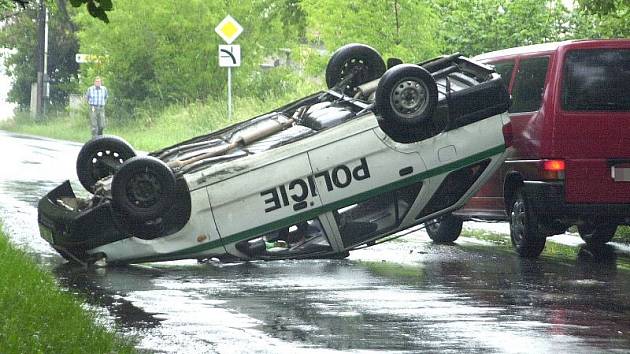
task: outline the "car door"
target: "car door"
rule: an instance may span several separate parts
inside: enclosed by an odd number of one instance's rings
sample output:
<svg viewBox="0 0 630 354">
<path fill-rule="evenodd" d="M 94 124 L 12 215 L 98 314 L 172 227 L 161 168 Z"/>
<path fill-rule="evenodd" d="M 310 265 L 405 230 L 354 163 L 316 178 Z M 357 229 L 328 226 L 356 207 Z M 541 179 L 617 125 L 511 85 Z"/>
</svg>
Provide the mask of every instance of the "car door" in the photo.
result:
<svg viewBox="0 0 630 354">
<path fill-rule="evenodd" d="M 487 183 L 482 186 L 478 193 L 466 204 L 461 213 L 467 215 L 487 216 L 500 217 L 498 218 L 506 217 L 503 194 L 503 183 L 506 173 L 507 166 L 504 163 L 501 168 L 496 171 L 489 179 Z M 516 59 L 509 59 L 496 62 L 489 62 L 501 76 L 509 92 L 511 89 L 511 84 L 516 64 Z"/>
<path fill-rule="evenodd" d="M 621 204 L 630 202 L 630 175 L 626 176 L 622 171 L 630 171 L 630 45 L 626 42 L 625 47 L 614 47 L 610 44 L 604 48 L 575 48 L 565 54 L 561 72 L 562 77 L 557 98 L 560 108 L 553 126 L 559 133 L 555 135 L 552 149 L 554 156 L 566 160 L 565 189 L 565 198 L 568 203 L 603 204 Z"/>
<path fill-rule="evenodd" d="M 304 152 L 274 161 L 270 154 L 259 154 L 261 160 L 271 160 L 267 164 L 241 173 L 209 186 L 207 189 L 208 195 L 219 234 L 228 252 L 240 255 L 234 248 L 234 244 L 244 240 L 251 239 L 283 227 L 287 227 L 301 220 L 313 219 L 319 212 L 322 204 L 314 185 L 311 166 L 307 154 Z"/>
<path fill-rule="evenodd" d="M 347 249 L 375 238 L 396 228 L 411 209 L 422 185 L 421 181 L 416 181 L 409 177 L 427 169 L 418 152 L 413 151 L 403 152 L 394 150 L 385 144 L 372 129 L 349 135 L 344 138 L 309 151 L 308 155 L 312 165 L 317 189 L 324 209 L 330 213 L 329 221 L 332 225 L 339 242 Z"/>
<path fill-rule="evenodd" d="M 512 104 L 508 111 L 513 132 L 513 144 L 514 148 L 509 151 L 509 155 L 501 169 L 495 175 L 489 184 L 484 187 L 483 191 L 486 198 L 484 207 L 493 211 L 486 213 L 476 212 L 477 215 L 489 215 L 507 217 L 505 213 L 505 199 L 503 195 L 503 183 L 507 174 L 517 170 L 527 176 L 531 174 L 527 171 L 536 171 L 540 157 L 545 117 L 541 109 L 542 105 L 550 59 L 548 54 L 518 59 L 513 81 L 511 85 Z"/>
</svg>

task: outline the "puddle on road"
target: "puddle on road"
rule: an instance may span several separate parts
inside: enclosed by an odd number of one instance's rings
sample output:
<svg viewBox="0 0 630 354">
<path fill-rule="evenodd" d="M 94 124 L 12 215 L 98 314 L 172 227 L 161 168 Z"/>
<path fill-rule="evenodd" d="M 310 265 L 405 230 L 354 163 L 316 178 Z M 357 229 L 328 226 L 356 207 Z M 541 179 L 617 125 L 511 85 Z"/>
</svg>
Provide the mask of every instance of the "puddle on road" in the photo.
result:
<svg viewBox="0 0 630 354">
<path fill-rule="evenodd" d="M 239 352 L 284 353 L 353 351 L 420 352 L 596 352 L 630 349 L 630 303 L 627 297 L 630 287 L 626 272 L 618 268 L 618 260 L 607 266 L 591 261 L 581 262 L 577 256 L 547 256 L 539 260 L 522 260 L 497 240 L 477 241 L 465 238 L 452 245 L 433 245 L 424 233 L 416 233 L 399 240 L 352 253 L 347 260 L 322 260 L 259 262 L 228 265 L 204 264 L 187 261 L 103 269 L 85 269 L 61 264 L 61 259 L 38 235 L 36 220 L 36 201 L 65 178 L 74 179 L 74 158 L 79 147 L 54 141 L 13 138 L 0 132 L 0 148 L 22 151 L 20 144 L 28 143 L 31 148 L 8 159 L 9 170 L 0 171 L 0 216 L 13 242 L 25 248 L 42 264 L 54 273 L 62 286 L 84 297 L 89 304 L 102 311 L 104 318 L 124 336 L 136 338 L 140 350 L 162 353 Z M 54 151 L 55 159 L 50 159 L 49 151 Z"/>
</svg>

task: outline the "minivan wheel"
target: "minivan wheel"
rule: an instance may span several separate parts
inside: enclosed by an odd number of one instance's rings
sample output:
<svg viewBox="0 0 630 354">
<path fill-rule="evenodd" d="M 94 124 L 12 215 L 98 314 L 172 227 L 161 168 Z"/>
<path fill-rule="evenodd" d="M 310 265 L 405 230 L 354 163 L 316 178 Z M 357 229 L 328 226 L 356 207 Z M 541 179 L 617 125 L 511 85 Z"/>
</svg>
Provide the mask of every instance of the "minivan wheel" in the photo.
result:
<svg viewBox="0 0 630 354">
<path fill-rule="evenodd" d="M 610 241 L 614 236 L 616 232 L 617 228 L 617 224 L 604 224 L 606 223 L 598 224 L 590 223 L 586 223 L 577 227 L 581 238 L 589 245 L 602 245 Z"/>
<path fill-rule="evenodd" d="M 426 232 L 434 243 L 447 243 L 455 241 L 460 235 L 462 230 L 463 220 L 451 214 L 448 214 L 444 216 L 436 219 L 430 220 L 426 222 Z"/>
<path fill-rule="evenodd" d="M 523 191 L 519 189 L 516 193 L 510 211 L 510 235 L 512 244 L 519 255 L 526 258 L 534 258 L 539 256 L 544 249 L 546 238 L 539 234 L 535 215 L 531 209 Z"/>
</svg>

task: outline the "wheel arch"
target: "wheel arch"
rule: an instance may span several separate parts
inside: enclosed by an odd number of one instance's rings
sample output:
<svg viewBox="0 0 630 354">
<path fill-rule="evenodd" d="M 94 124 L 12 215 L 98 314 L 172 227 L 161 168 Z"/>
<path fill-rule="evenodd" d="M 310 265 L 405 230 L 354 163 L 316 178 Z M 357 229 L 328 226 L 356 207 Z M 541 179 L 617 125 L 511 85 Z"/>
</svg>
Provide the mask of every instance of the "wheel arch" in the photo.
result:
<svg viewBox="0 0 630 354">
<path fill-rule="evenodd" d="M 503 187 L 504 204 L 506 213 L 509 216 L 512 203 L 513 202 L 518 188 L 523 186 L 524 182 L 524 179 L 520 172 L 514 171 L 510 171 L 506 176 L 504 180 Z"/>
</svg>

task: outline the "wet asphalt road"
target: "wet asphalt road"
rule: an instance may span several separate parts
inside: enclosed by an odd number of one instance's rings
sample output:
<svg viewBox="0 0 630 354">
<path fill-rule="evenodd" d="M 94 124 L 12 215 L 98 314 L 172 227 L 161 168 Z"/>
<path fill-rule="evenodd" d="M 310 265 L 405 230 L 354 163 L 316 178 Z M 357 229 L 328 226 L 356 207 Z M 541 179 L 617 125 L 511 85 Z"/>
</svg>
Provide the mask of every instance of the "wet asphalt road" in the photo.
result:
<svg viewBox="0 0 630 354">
<path fill-rule="evenodd" d="M 375 352 L 464 352 L 477 353 L 556 352 L 561 353 L 630 352 L 630 272 L 619 267 L 620 257 L 612 247 L 605 249 L 608 261 L 582 257 L 572 259 L 547 257 L 537 260 L 523 260 L 491 243 L 463 237 L 453 245 L 433 245 L 421 230 L 398 240 L 353 253 L 347 260 L 258 262 L 226 265 L 182 261 L 103 269 L 86 269 L 69 266 L 37 235 L 36 204 L 39 198 L 65 179 L 71 179 L 75 190 L 81 190 L 74 173 L 74 160 L 81 145 L 64 142 L 16 135 L 0 131 L 0 218 L 13 243 L 27 250 L 40 263 L 55 274 L 62 286 L 84 297 L 108 324 L 125 336 L 135 338 L 141 351 L 163 353 L 228 353 Z"/>
</svg>

